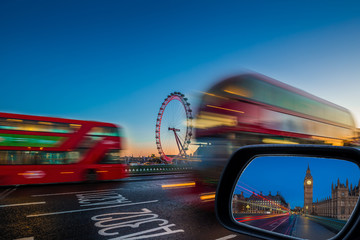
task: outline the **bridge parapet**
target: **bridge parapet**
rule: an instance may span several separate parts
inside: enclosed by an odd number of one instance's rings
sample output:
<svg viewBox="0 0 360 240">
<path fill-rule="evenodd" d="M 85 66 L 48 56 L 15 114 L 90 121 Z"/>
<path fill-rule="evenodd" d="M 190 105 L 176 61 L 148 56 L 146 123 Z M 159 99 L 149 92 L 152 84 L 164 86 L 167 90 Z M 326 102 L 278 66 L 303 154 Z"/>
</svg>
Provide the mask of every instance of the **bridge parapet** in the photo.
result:
<svg viewBox="0 0 360 240">
<path fill-rule="evenodd" d="M 307 218 L 309 218 L 309 220 L 313 221 L 323 226 L 329 230 L 335 233 L 338 233 L 344 226 L 347 222 L 347 221 L 330 218 L 318 216 L 310 215 L 306 215 Z"/>
<path fill-rule="evenodd" d="M 137 165 L 133 166 L 129 166 L 129 168 L 125 170 L 129 175 L 144 175 L 159 174 L 180 173 L 191 172 L 193 168 L 192 166 L 184 165 Z"/>
</svg>

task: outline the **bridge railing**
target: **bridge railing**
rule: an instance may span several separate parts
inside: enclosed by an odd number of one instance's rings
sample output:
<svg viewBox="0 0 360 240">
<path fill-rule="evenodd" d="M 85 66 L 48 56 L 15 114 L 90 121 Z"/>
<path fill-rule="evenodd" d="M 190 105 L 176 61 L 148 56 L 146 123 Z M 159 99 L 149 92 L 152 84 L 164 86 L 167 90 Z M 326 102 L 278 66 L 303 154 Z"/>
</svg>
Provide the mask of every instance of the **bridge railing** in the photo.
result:
<svg viewBox="0 0 360 240">
<path fill-rule="evenodd" d="M 157 174 L 178 173 L 183 173 L 192 171 L 193 167 L 188 165 L 133 165 L 124 170 L 131 176 L 132 175 L 146 175 Z"/>
<path fill-rule="evenodd" d="M 343 228 L 347 221 L 335 219 L 325 217 L 310 215 L 306 215 L 310 220 L 316 222 L 325 227 L 331 231 L 335 233 L 337 233 Z"/>
</svg>

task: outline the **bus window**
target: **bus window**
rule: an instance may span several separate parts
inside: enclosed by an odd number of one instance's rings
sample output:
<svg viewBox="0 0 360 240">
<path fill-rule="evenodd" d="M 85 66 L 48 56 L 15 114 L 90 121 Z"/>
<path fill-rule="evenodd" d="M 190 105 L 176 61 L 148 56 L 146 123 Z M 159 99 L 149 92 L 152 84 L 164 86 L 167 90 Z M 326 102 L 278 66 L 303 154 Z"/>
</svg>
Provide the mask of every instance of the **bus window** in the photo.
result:
<svg viewBox="0 0 360 240">
<path fill-rule="evenodd" d="M 104 164 L 115 164 L 122 163 L 119 155 L 120 153 L 120 151 L 118 150 L 108 150 L 110 151 L 106 152 L 103 158 L 99 163 Z"/>
<path fill-rule="evenodd" d="M 0 165 L 28 165 L 51 164 L 69 164 L 73 163 L 78 162 L 81 156 L 80 152 L 76 151 L 68 152 L 61 152 L 25 151 L 0 151 Z"/>
<path fill-rule="evenodd" d="M 59 123 L 52 122 L 38 121 L 27 120 L 17 119 L 12 119 L 0 118 L 0 129 L 11 130 L 39 132 L 43 132 L 64 133 L 72 133 L 79 128 L 78 127 L 82 125 Z M 77 126 L 77 128 L 73 127 Z"/>
<path fill-rule="evenodd" d="M 5 151 L 0 151 L 0 165 L 3 164 L 7 164 L 7 152 Z"/>
<path fill-rule="evenodd" d="M 69 164 L 78 162 L 80 160 L 81 156 L 80 152 L 78 151 L 70 151 L 72 152 L 67 152 L 66 156 L 65 157 L 66 161 L 65 159 L 65 164 Z"/>
<path fill-rule="evenodd" d="M 89 133 L 89 135 L 96 136 L 119 136 L 119 132 L 117 128 L 113 127 L 93 127 Z"/>
</svg>

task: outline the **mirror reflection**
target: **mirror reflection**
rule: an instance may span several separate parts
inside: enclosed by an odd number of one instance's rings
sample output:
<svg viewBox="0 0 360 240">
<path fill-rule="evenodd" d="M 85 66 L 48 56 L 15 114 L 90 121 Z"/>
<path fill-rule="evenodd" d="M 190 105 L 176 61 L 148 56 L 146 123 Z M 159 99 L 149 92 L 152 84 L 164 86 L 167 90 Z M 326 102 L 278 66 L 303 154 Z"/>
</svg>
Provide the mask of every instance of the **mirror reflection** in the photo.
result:
<svg viewBox="0 0 360 240">
<path fill-rule="evenodd" d="M 359 195 L 359 181 L 360 171 L 358 166 L 352 162 L 336 159 L 284 156 L 262 156 L 254 159 L 246 168 L 237 181 L 233 194 L 232 209 L 234 219 L 240 224 L 244 224 L 270 231 L 301 238 L 312 239 L 327 239 L 336 235 L 344 226 L 351 215 L 358 201 Z"/>
</svg>

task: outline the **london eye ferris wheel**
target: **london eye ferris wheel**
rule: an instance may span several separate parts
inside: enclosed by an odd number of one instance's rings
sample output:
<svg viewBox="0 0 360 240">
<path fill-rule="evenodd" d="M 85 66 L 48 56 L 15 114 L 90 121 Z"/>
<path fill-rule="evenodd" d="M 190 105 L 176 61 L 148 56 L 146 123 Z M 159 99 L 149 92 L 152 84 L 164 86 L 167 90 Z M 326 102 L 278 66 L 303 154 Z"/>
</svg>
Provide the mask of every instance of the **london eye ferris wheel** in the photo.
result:
<svg viewBox="0 0 360 240">
<path fill-rule="evenodd" d="M 162 160 L 169 162 L 175 159 L 185 159 L 189 156 L 187 152 L 192 134 L 192 111 L 187 98 L 181 92 L 173 92 L 167 96 L 161 106 L 157 116 L 155 134 L 157 149 Z"/>
</svg>

